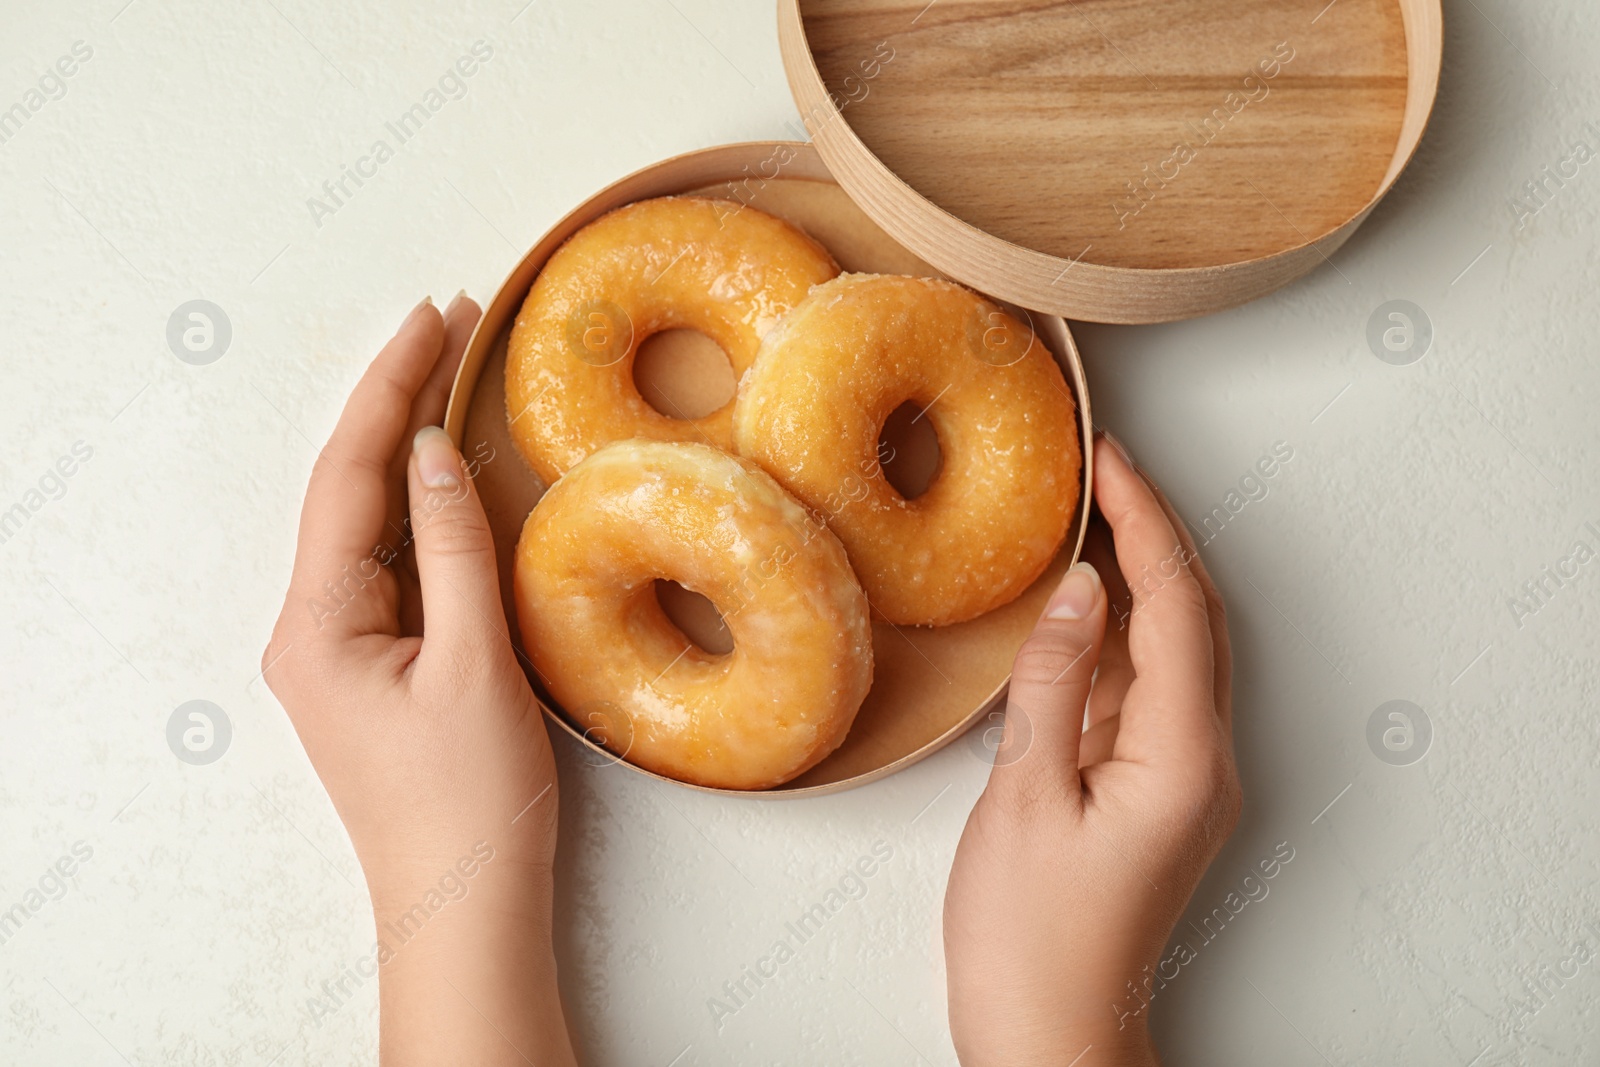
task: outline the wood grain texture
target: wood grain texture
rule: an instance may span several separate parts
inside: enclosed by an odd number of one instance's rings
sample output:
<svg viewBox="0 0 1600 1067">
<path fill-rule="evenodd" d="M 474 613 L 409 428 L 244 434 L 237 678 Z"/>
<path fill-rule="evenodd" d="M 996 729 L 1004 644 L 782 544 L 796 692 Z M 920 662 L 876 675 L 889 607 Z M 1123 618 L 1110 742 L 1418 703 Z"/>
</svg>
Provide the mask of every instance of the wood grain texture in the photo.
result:
<svg viewBox="0 0 1600 1067">
<path fill-rule="evenodd" d="M 1346 239 L 1400 172 L 1421 136 L 1436 91 L 1441 36 L 1439 0 L 1240 0 L 1231 4 L 1187 0 L 779 0 L 780 49 L 801 114 L 835 177 L 890 233 L 949 274 L 989 293 L 1040 310 L 1104 322 L 1171 321 L 1242 303 L 1312 270 Z"/>
<path fill-rule="evenodd" d="M 840 190 L 812 145 L 788 142 L 760 142 L 712 148 L 669 159 L 613 183 L 560 220 L 519 262 L 489 302 L 468 346 L 452 389 L 444 426 L 467 456 L 491 456 L 475 479 L 494 537 L 510 636 L 518 640 L 511 590 L 513 550 L 525 519 L 545 488 L 516 452 L 506 421 L 503 363 L 511 325 L 544 262 L 574 231 L 615 207 L 649 197 L 687 193 L 732 199 L 795 223 L 827 247 L 844 270 L 940 276 L 939 272 L 895 242 Z M 1077 559 L 1087 530 L 1087 501 L 1092 498 L 1092 415 L 1081 361 L 1064 320 L 1016 309 L 1057 356 L 1077 406 L 1084 467 L 1080 504 L 1064 547 L 1047 572 L 1015 601 L 968 623 L 942 628 L 901 628 L 874 622 L 875 681 L 842 748 L 789 784 L 763 793 L 730 795 L 785 797 L 831 793 L 881 778 L 928 756 L 955 739 L 1003 698 L 1016 648 L 1031 629 L 1062 572 Z M 586 739 L 546 697 L 536 677 L 532 678 L 549 719 L 593 752 L 593 760 L 613 759 Z M 630 772 L 651 773 L 624 763 Z"/>
</svg>

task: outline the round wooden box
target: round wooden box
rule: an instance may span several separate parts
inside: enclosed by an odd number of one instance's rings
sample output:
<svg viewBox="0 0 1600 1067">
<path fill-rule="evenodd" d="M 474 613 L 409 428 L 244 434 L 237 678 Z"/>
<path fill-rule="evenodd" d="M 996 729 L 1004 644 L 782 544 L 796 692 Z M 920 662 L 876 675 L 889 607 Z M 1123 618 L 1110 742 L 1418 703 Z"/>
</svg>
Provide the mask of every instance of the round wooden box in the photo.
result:
<svg viewBox="0 0 1600 1067">
<path fill-rule="evenodd" d="M 779 42 L 790 88 L 819 153 L 840 185 L 897 241 L 935 266 L 978 290 L 1038 311 L 1109 324 L 1163 322 L 1199 316 L 1256 299 L 1315 269 L 1349 238 L 1407 165 L 1423 134 L 1437 91 L 1442 47 L 1441 0 L 1053 0 L 778 0 Z"/>
<path fill-rule="evenodd" d="M 945 277 L 889 236 L 840 188 L 813 146 L 798 142 L 756 142 L 699 150 L 649 166 L 605 188 L 564 217 L 525 255 L 486 306 L 454 383 L 444 426 L 466 455 L 478 461 L 477 485 L 494 532 L 503 598 L 513 641 L 520 647 L 511 592 L 513 550 L 525 519 L 545 488 L 517 453 L 509 435 L 504 386 L 504 363 L 510 330 L 535 278 L 550 255 L 576 230 L 620 205 L 657 196 L 691 193 L 733 200 L 794 222 L 828 248 L 844 270 Z M 1016 649 L 1033 626 L 1058 578 L 1076 560 L 1087 532 L 1091 483 L 1092 420 L 1082 363 L 1063 319 L 1012 307 L 1057 357 L 1076 404 L 1084 463 L 1079 506 L 1063 549 L 1046 573 L 1017 600 L 977 619 L 945 628 L 911 628 L 873 623 L 874 683 L 843 745 L 818 765 L 782 787 L 748 795 L 772 797 L 829 793 L 876 780 L 927 756 L 952 741 L 1003 698 Z M 648 400 L 664 395 L 673 407 L 715 408 L 732 383 L 725 359 L 694 344 L 694 338 L 659 335 L 666 352 L 644 339 L 634 374 Z M 587 759 L 668 781 L 609 753 L 552 701 L 524 656 L 523 662 L 548 717 L 585 747 Z M 697 615 L 694 602 L 674 601 L 663 591 L 663 608 L 698 643 L 716 652 L 715 616 Z"/>
</svg>

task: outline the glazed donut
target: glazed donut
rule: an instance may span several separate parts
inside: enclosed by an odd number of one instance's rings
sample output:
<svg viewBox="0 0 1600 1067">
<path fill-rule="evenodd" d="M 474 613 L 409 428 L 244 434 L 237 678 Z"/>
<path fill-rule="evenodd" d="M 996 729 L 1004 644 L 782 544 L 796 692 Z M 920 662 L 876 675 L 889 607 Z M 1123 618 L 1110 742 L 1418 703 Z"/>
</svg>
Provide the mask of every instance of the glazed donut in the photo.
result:
<svg viewBox="0 0 1600 1067">
<path fill-rule="evenodd" d="M 514 557 L 514 598 L 524 646 L 545 686 L 579 728 L 630 762 L 662 775 L 704 786 L 749 790 L 779 785 L 813 766 L 840 745 L 872 682 L 873 665 L 869 608 L 839 541 L 766 474 L 750 462 L 708 446 L 635 439 L 604 446 L 568 471 L 541 499 L 525 523 Z M 700 594 L 717 606 L 735 643 L 726 655 L 706 654 L 666 618 L 654 593 L 654 581 L 664 577 Z"/>
<path fill-rule="evenodd" d="M 734 433 L 737 452 L 754 460 L 826 522 L 842 541 L 873 609 L 890 622 L 905 625 L 944 625 L 971 619 L 1012 600 L 1038 578 L 1061 547 L 1079 498 L 1081 459 L 1073 400 L 1053 355 L 1030 329 L 993 303 L 951 283 L 920 278 L 855 274 L 817 286 L 764 340 L 754 366 L 741 382 L 735 406 Z M 938 437 L 942 465 L 926 492 L 908 501 L 886 481 L 878 462 L 879 436 L 889 414 L 906 401 L 923 408 Z"/>
<path fill-rule="evenodd" d="M 795 226 L 752 208 L 710 198 L 670 197 L 636 202 L 613 211 L 579 230 L 551 256 L 539 274 L 515 322 L 506 357 L 506 393 L 511 432 L 520 452 L 547 485 L 602 444 L 633 437 L 706 442 L 731 451 L 731 403 L 699 419 L 674 419 L 654 410 L 641 396 L 633 380 L 633 358 L 640 341 L 663 329 L 686 328 L 706 334 L 725 351 L 737 379 L 753 362 L 761 337 L 816 284 L 838 275 L 838 268 L 825 250 Z"/>
</svg>

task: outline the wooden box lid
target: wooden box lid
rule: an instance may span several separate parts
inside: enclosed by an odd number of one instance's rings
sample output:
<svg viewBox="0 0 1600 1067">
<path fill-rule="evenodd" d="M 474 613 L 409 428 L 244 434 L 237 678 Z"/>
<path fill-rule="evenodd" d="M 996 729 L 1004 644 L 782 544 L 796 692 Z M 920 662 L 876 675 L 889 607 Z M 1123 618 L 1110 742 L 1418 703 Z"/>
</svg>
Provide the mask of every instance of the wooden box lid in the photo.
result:
<svg viewBox="0 0 1600 1067">
<path fill-rule="evenodd" d="M 818 150 L 838 182 L 890 235 L 951 277 L 1023 307 L 1090 321 L 1136 323 L 1182 320 L 1245 303 L 1314 270 L 1345 241 L 1397 179 L 1421 139 L 1437 90 L 1442 44 L 1441 0 L 993 0 L 779 0 L 779 41 L 790 87 Z"/>
</svg>

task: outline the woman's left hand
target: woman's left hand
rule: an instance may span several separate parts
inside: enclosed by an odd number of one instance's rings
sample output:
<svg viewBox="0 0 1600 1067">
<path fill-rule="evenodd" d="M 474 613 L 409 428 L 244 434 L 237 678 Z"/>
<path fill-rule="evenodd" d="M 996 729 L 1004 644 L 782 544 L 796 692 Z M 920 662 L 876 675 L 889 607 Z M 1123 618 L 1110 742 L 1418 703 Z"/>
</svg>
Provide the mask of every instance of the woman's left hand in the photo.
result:
<svg viewBox="0 0 1600 1067">
<path fill-rule="evenodd" d="M 415 309 L 358 383 L 309 480 L 288 596 L 263 658 L 263 675 L 289 715 L 350 836 L 368 882 L 378 934 L 382 1063 L 574 1064 L 556 987 L 550 928 L 557 805 L 555 764 L 540 712 L 507 633 L 490 530 L 467 464 L 438 424 L 479 308 L 462 294 L 442 314 L 427 300 Z"/>
</svg>

